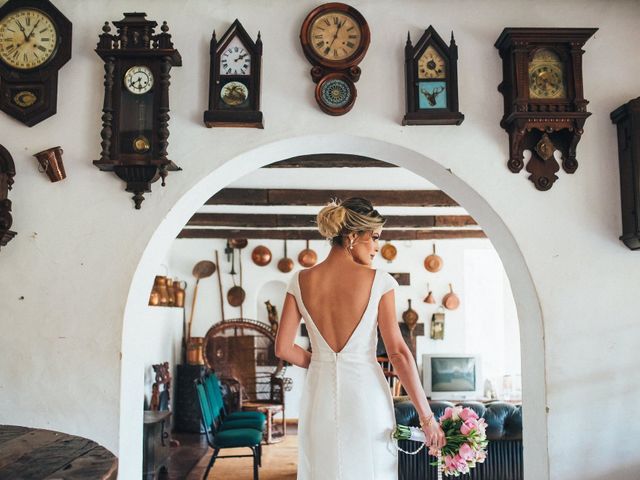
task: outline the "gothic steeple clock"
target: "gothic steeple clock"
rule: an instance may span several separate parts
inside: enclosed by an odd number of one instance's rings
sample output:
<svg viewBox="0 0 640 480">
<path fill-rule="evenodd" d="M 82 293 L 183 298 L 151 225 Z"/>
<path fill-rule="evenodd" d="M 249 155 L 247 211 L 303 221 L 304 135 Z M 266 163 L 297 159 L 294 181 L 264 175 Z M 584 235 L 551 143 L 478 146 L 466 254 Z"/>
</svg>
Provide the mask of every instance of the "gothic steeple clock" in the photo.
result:
<svg viewBox="0 0 640 480">
<path fill-rule="evenodd" d="M 166 21 L 161 27 L 161 34 L 154 33 L 158 22 L 147 20 L 145 13 L 124 13 L 124 19 L 113 22 L 118 34 L 111 34 L 110 25 L 106 21 L 96 51 L 105 63 L 105 92 L 102 118 L 103 122 L 101 158 L 93 162 L 101 171 L 112 171 L 127 184 L 126 191 L 134 193 L 135 208 L 139 209 L 144 198 L 143 193 L 151 191 L 151 184 L 161 178 L 163 187 L 168 172 L 180 170 L 167 156 L 168 137 L 170 69 L 183 63 L 180 55 L 173 45 Z"/>
</svg>

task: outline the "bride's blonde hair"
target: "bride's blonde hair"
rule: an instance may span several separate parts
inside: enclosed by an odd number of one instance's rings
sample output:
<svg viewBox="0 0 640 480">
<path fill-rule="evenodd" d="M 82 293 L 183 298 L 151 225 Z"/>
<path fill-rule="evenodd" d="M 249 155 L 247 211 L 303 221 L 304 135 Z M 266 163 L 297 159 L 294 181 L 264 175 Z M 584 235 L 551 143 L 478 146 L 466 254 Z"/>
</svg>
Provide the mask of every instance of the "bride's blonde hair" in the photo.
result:
<svg viewBox="0 0 640 480">
<path fill-rule="evenodd" d="M 331 240 L 332 244 L 342 245 L 343 236 L 347 235 L 351 232 L 363 233 L 367 231 L 372 231 L 383 226 L 387 219 L 374 209 L 370 201 L 366 199 L 357 197 L 352 197 L 341 202 L 336 199 L 333 200 L 320 210 L 316 220 L 319 232 L 324 237 Z"/>
</svg>

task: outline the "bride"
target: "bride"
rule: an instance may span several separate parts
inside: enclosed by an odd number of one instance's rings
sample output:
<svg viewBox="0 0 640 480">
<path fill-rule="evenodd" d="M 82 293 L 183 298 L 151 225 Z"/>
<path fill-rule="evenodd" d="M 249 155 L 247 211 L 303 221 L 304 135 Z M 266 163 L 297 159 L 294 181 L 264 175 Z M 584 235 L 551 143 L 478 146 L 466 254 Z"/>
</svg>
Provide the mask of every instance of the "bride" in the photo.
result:
<svg viewBox="0 0 640 480">
<path fill-rule="evenodd" d="M 416 409 L 429 446 L 441 449 L 445 443 L 444 433 L 434 418 L 421 385 L 415 361 L 400 332 L 396 316 L 394 289 L 398 284 L 390 274 L 371 268 L 385 220 L 365 198 L 350 198 L 339 203 L 332 202 L 323 208 L 317 216 L 318 229 L 323 236 L 331 241 L 331 249 L 326 259 L 312 268 L 295 273 L 289 285 L 277 334 L 275 348 L 277 357 L 307 370 L 301 401 L 298 425 L 298 480 L 393 480 L 398 478 L 398 452 L 391 437 L 395 422 L 392 395 L 381 368 L 376 360 L 377 331 L 379 327 L 390 361 Z M 301 317 L 305 322 L 309 335 L 312 353 L 294 343 Z"/>
</svg>

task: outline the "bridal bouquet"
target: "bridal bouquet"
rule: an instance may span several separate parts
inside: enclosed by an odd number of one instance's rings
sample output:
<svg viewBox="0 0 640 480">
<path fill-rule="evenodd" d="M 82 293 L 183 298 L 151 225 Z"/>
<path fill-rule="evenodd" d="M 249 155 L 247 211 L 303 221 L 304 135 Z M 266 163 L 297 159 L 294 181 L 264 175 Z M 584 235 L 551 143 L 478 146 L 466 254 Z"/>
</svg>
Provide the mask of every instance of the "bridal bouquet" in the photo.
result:
<svg viewBox="0 0 640 480">
<path fill-rule="evenodd" d="M 486 448 L 488 444 L 486 437 L 486 423 L 471 408 L 455 407 L 447 407 L 438 421 L 445 434 L 447 443 L 441 451 L 430 446 L 429 453 L 438 457 L 438 461 L 433 464 L 438 466 L 439 477 L 442 472 L 446 476 L 459 476 L 467 473 L 478 463 L 484 462 L 486 455 Z M 412 440 L 424 443 L 416 452 L 406 452 L 398 447 L 398 449 L 406 453 L 415 454 L 423 447 L 426 440 L 425 434 L 420 428 L 397 425 L 392 437 L 398 440 Z"/>
</svg>

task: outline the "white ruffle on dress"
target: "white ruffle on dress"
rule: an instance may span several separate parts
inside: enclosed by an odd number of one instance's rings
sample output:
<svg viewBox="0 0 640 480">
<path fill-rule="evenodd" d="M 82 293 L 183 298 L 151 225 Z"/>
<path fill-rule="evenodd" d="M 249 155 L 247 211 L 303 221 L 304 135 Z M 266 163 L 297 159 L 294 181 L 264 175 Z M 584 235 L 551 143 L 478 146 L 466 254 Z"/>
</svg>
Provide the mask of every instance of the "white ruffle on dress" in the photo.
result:
<svg viewBox="0 0 640 480">
<path fill-rule="evenodd" d="M 368 303 L 363 315 L 348 341 L 340 352 L 333 351 L 317 329 L 303 302 L 298 279 L 299 271 L 295 273 L 287 291 L 294 295 L 300 312 L 306 324 L 312 348 L 312 357 L 306 376 L 301 400 L 298 427 L 299 446 L 297 480 L 398 480 L 398 452 L 390 436 L 396 425 L 391 391 L 380 366 L 376 361 L 378 305 L 382 295 L 399 285 L 389 273 L 376 270 Z"/>
</svg>

